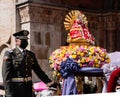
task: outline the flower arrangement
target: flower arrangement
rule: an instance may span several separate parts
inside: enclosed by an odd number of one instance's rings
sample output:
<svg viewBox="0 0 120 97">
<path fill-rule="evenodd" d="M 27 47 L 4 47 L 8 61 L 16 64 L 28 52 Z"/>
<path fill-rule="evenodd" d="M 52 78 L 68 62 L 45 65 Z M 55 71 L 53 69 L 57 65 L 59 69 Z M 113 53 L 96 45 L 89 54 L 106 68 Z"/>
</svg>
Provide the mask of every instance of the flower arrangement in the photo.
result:
<svg viewBox="0 0 120 97">
<path fill-rule="evenodd" d="M 61 48 L 57 49 L 54 51 L 52 53 L 49 58 L 49 62 L 50 66 L 53 70 L 53 76 L 60 76 L 60 72 L 59 72 L 61 67 L 60 66 L 61 62 L 66 61 L 66 59 L 71 58 L 81 66 L 79 67 L 90 67 L 101 68 L 105 63 L 109 63 L 110 61 L 110 59 L 106 51 L 106 49 L 101 48 L 98 46 L 83 46 L 75 45 L 72 45 L 68 46 L 62 46 Z"/>
</svg>

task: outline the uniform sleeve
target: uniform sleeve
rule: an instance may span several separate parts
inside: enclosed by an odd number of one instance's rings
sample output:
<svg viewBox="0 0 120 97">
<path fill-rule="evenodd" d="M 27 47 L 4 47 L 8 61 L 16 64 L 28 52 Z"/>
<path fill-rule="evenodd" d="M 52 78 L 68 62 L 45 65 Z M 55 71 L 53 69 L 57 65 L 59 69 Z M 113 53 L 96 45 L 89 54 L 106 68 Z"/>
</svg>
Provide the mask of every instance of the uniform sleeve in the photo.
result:
<svg viewBox="0 0 120 97">
<path fill-rule="evenodd" d="M 41 68 L 39 64 L 38 63 L 37 59 L 36 58 L 34 53 L 33 55 L 33 59 L 32 66 L 34 67 L 32 67 L 37 76 L 45 83 L 48 84 L 46 83 L 52 82 L 50 78 L 49 80 L 49 78 Z"/>
<path fill-rule="evenodd" d="M 11 79 L 12 73 L 12 65 L 11 61 L 12 63 L 10 54 L 7 50 L 7 53 L 6 51 L 3 59 L 2 70 L 2 74 L 4 86 L 5 90 L 7 94 L 11 95 L 12 94 L 11 90 L 12 91 Z"/>
</svg>

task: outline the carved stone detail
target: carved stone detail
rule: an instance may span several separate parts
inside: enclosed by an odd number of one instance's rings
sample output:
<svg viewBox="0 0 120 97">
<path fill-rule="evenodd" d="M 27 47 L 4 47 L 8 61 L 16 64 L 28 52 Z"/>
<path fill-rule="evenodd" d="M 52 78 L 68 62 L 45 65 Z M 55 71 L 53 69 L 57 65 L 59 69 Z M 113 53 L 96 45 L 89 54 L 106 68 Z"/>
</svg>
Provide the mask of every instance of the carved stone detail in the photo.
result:
<svg viewBox="0 0 120 97">
<path fill-rule="evenodd" d="M 54 9 L 48 8 L 43 8 L 34 6 L 30 6 L 30 12 L 29 10 L 30 16 L 31 21 L 43 23 L 49 24 L 53 24 L 57 23 L 58 24 L 62 24 L 63 22 L 64 17 L 62 16 L 65 16 L 66 12 L 64 11 Z"/>
<path fill-rule="evenodd" d="M 30 21 L 29 12 L 29 7 L 27 6 L 23 7 L 20 7 L 19 10 L 20 17 L 21 23 Z"/>
</svg>

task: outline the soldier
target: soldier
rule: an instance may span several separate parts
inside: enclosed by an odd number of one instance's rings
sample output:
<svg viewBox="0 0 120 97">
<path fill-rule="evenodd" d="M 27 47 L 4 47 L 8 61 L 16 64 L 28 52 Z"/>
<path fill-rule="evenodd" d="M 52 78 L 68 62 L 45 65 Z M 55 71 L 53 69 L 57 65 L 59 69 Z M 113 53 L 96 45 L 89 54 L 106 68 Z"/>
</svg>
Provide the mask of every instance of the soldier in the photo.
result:
<svg viewBox="0 0 120 97">
<path fill-rule="evenodd" d="M 17 32 L 12 35 L 15 37 L 16 46 L 17 47 L 12 50 L 8 51 L 7 50 L 4 56 L 3 62 L 2 73 L 4 85 L 6 96 L 7 97 L 32 97 L 33 92 L 32 89 L 32 74 L 31 70 L 33 69 L 34 71 L 40 79 L 50 87 L 50 86 L 55 85 L 54 81 L 50 81 L 52 80 L 48 78 L 48 77 L 40 67 L 38 63 L 34 53 L 26 49 L 26 48 L 28 44 L 28 37 L 27 37 L 29 33 L 27 30 L 24 30 Z"/>
</svg>

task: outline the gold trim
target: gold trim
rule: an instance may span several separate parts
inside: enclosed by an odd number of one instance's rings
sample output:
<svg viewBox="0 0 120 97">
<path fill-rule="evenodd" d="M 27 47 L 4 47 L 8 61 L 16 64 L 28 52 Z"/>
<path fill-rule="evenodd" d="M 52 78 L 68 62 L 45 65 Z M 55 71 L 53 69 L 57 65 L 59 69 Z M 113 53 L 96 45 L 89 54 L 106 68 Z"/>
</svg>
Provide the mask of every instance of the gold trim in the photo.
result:
<svg viewBox="0 0 120 97">
<path fill-rule="evenodd" d="M 32 80 L 32 78 L 31 77 L 27 77 L 25 78 L 12 78 L 12 82 L 27 82 Z"/>
</svg>

